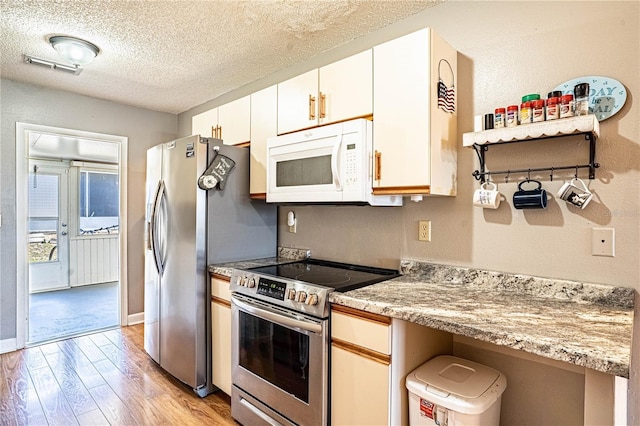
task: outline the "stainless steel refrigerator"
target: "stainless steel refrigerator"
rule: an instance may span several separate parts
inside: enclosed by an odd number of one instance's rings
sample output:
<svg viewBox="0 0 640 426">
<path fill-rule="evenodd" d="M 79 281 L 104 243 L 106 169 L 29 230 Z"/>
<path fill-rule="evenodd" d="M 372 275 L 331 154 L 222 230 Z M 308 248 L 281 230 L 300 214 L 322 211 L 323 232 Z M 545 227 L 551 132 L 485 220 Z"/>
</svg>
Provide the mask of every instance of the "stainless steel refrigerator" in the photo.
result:
<svg viewBox="0 0 640 426">
<path fill-rule="evenodd" d="M 249 198 L 249 149 L 222 145 L 220 140 L 204 138 L 196 135 L 157 145 L 147 151 L 146 190 L 144 320 L 144 347 L 153 360 L 174 377 L 191 387 L 199 396 L 204 397 L 215 389 L 211 383 L 211 338 L 210 287 L 207 270 L 208 264 L 276 256 L 276 207 L 259 200 L 254 201 Z M 236 164 L 226 176 L 223 188 L 218 187 L 206 191 L 198 187 L 198 180 L 214 157 L 219 154 L 231 159 Z M 219 147 L 217 154 L 213 147 Z"/>
</svg>

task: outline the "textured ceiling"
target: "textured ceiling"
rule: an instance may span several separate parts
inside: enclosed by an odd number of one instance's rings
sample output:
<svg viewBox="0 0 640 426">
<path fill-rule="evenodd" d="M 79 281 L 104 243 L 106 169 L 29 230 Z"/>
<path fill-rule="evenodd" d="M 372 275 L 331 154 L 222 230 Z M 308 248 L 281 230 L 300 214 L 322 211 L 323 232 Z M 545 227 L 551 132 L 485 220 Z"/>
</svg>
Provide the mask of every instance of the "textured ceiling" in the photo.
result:
<svg viewBox="0 0 640 426">
<path fill-rule="evenodd" d="M 25 82 L 165 112 L 179 113 L 336 46 L 376 30 L 435 5 L 443 0 L 380 0 L 287 0 L 237 1 L 233 0 L 187 1 L 134 1 L 44 0 L 40 1 L 0 0 L 1 33 L 0 44 L 2 78 Z M 102 49 L 98 57 L 77 76 L 22 62 L 24 54 L 59 62 L 64 62 L 46 40 L 53 35 L 69 35 L 90 41 Z"/>
</svg>

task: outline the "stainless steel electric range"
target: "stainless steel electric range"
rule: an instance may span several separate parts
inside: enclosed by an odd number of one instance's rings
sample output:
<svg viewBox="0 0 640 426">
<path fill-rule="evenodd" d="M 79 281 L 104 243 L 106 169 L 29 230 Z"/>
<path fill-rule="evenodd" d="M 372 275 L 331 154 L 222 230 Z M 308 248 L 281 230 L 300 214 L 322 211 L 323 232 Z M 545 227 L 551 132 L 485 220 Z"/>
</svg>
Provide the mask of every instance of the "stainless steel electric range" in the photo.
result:
<svg viewBox="0 0 640 426">
<path fill-rule="evenodd" d="M 232 304 L 232 416 L 242 424 L 289 425 L 303 424 L 314 425 L 326 425 L 328 421 L 329 317 L 329 294 L 334 291 L 348 291 L 399 276 L 399 271 L 311 259 L 302 261 L 233 271 L 231 278 Z"/>
</svg>

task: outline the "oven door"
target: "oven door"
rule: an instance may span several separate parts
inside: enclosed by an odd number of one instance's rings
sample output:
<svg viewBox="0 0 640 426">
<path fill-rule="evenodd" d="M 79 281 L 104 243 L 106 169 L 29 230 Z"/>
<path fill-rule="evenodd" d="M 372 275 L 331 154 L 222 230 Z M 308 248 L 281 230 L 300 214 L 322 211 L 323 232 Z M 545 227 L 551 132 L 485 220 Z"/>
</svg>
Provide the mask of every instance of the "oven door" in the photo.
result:
<svg viewBox="0 0 640 426">
<path fill-rule="evenodd" d="M 235 395 L 232 400 L 232 417 L 244 424 L 279 424 L 283 422 L 270 414 L 276 412 L 295 424 L 326 425 L 328 416 L 328 320 L 315 318 L 234 293 L 232 297 L 232 378 Z M 243 398 L 241 394 L 247 394 L 250 398 Z"/>
</svg>

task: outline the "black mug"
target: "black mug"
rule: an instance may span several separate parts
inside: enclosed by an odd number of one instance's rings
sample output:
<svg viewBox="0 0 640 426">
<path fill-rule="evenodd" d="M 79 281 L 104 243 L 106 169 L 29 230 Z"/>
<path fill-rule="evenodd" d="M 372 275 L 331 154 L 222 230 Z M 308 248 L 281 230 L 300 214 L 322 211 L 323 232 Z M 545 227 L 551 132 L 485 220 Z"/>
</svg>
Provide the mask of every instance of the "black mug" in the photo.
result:
<svg viewBox="0 0 640 426">
<path fill-rule="evenodd" d="M 515 209 L 521 209 L 546 208 L 547 204 L 547 195 L 546 190 L 542 189 L 542 185 L 540 181 L 526 179 L 528 180 L 520 182 L 518 186 L 518 191 L 513 194 L 513 204 Z M 523 190 L 522 185 L 530 182 L 537 183 L 539 186 L 535 189 L 529 190 Z"/>
</svg>

